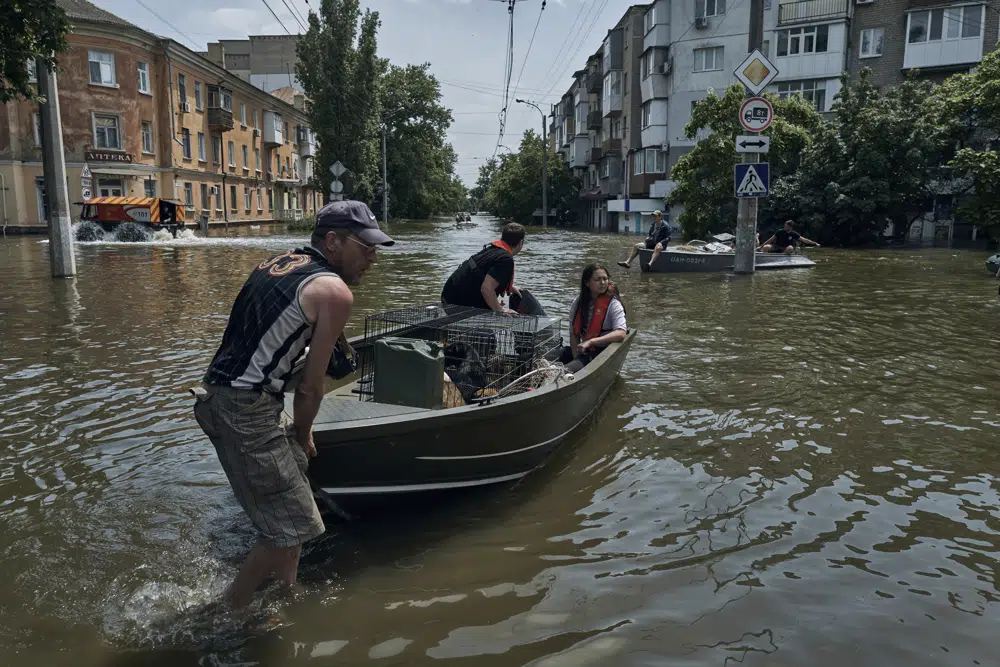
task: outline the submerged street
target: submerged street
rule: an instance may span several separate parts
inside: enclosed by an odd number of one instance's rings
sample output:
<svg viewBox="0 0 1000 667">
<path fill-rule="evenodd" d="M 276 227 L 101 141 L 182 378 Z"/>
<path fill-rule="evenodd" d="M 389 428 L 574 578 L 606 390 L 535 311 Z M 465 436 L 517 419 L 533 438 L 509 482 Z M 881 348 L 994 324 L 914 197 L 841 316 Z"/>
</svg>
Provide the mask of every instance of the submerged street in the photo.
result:
<svg viewBox="0 0 1000 667">
<path fill-rule="evenodd" d="M 630 326 L 640 330 L 620 376 L 600 410 L 543 468 L 516 486 L 457 496 L 450 505 L 413 508 L 370 521 L 328 525 L 326 535 L 306 546 L 295 596 L 267 595 L 248 623 L 204 626 L 183 611 L 216 599 L 255 538 L 207 439 L 194 421 L 188 387 L 197 385 L 221 336 L 233 299 L 254 264 L 308 239 L 245 229 L 143 244 L 78 243 L 76 279 L 50 279 L 47 242 L 37 237 L 0 238 L 0 552 L 7 574 L 0 582 L 0 664 L 20 666 L 257 665 L 574 665 L 990 665 L 995 659 L 1000 539 L 998 357 L 1000 302 L 983 266 L 988 252 L 935 249 L 888 251 L 807 250 L 817 267 L 736 277 L 729 274 L 642 274 L 615 266 L 639 237 L 532 229 L 516 265 L 517 285 L 531 289 L 550 313 L 565 317 L 586 262 L 603 261 L 622 292 Z M 364 314 L 438 299 L 443 282 L 459 262 L 498 236 L 499 222 L 477 215 L 474 227 L 456 229 L 453 221 L 390 224 L 395 239 L 357 289 L 348 335 L 363 333 Z"/>
</svg>

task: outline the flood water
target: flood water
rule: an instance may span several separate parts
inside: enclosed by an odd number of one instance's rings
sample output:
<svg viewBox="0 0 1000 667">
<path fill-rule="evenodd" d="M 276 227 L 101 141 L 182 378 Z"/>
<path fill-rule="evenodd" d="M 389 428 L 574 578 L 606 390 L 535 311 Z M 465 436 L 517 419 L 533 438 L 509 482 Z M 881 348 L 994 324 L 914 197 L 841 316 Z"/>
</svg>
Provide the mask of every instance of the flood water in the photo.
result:
<svg viewBox="0 0 1000 667">
<path fill-rule="evenodd" d="M 612 266 L 635 237 L 534 231 L 517 263 L 517 283 L 539 295 L 545 307 L 564 316 L 584 262 L 597 258 L 611 265 L 638 335 L 618 382 L 596 416 L 545 467 L 515 487 L 462 497 L 449 505 L 344 526 L 335 524 L 305 550 L 298 593 L 265 592 L 251 619 L 242 624 L 198 621 L 185 611 L 213 599 L 233 575 L 253 536 L 208 441 L 194 422 L 187 387 L 196 385 L 219 341 L 233 299 L 254 263 L 305 240 L 244 229 L 229 236 L 143 244 L 80 244 L 76 280 L 50 280 L 46 244 L 37 238 L 7 238 L 0 246 L 0 662 L 9 666 L 257 665 L 669 666 L 745 665 L 997 665 L 1000 529 L 1000 298 L 982 263 L 988 253 L 944 250 L 810 252 L 818 267 L 737 278 L 726 275 L 642 275 Z M 496 224 L 479 218 L 479 227 L 458 231 L 451 222 L 393 224 L 397 246 L 384 252 L 357 294 L 351 333 L 360 333 L 363 313 L 436 299 L 451 268 L 496 235 Z"/>
</svg>

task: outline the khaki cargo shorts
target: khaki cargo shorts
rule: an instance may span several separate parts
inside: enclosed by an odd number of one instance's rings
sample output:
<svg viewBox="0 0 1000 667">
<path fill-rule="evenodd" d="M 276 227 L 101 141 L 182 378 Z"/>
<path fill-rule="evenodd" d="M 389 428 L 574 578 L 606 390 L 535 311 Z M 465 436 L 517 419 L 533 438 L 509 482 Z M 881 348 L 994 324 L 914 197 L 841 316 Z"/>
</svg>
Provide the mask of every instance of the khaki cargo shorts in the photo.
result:
<svg viewBox="0 0 1000 667">
<path fill-rule="evenodd" d="M 282 401 L 270 392 L 211 385 L 201 385 L 207 393 L 197 396 L 194 411 L 197 422 L 212 442 L 238 502 L 264 540 L 272 546 L 282 548 L 298 546 L 322 534 L 325 527 L 311 490 L 307 475 L 308 459 L 292 433 L 290 420 L 284 416 Z"/>
</svg>

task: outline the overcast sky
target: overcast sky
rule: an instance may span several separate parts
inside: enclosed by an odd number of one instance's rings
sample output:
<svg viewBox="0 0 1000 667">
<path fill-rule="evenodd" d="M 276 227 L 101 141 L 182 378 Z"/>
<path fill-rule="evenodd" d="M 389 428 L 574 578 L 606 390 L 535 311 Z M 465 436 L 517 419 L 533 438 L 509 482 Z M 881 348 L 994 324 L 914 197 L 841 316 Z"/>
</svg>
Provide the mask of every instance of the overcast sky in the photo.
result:
<svg viewBox="0 0 1000 667">
<path fill-rule="evenodd" d="M 497 145 L 506 49 L 507 3 L 503 0 L 362 0 L 362 5 L 379 12 L 382 24 L 378 36 L 379 54 L 395 64 L 430 62 L 432 72 L 442 83 L 443 103 L 453 111 L 455 119 L 448 137 L 459 155 L 458 172 L 468 186 L 473 184 L 483 159 L 492 156 Z M 572 73 L 585 65 L 586 57 L 597 50 L 607 32 L 633 3 L 628 0 L 549 0 L 541 13 L 542 0 L 516 0 L 514 34 L 515 65 L 511 87 L 521 78 L 516 96 L 532 99 L 546 112 L 568 87 Z M 92 0 L 97 5 L 153 33 L 171 37 L 195 50 L 205 50 L 207 41 L 245 38 L 250 34 L 285 34 L 285 30 L 268 9 L 268 4 L 291 33 L 300 31 L 286 3 L 306 17 L 309 7 L 318 7 L 320 0 L 216 0 Z M 542 121 L 536 110 L 512 102 L 503 144 L 515 150 L 522 132 L 528 127 L 540 130 Z M 536 23 L 538 28 L 529 54 L 525 57 Z M 168 21 L 169 25 L 142 6 L 142 3 Z"/>
</svg>

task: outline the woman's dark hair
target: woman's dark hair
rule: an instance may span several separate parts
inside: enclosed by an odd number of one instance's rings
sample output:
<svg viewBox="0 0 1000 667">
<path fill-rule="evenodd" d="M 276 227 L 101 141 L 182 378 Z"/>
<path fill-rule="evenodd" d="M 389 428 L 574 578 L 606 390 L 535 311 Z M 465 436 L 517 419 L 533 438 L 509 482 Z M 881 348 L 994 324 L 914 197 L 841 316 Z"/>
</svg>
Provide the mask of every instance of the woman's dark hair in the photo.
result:
<svg viewBox="0 0 1000 667">
<path fill-rule="evenodd" d="M 588 284 L 597 270 L 603 270 L 608 275 L 609 281 L 609 293 L 611 297 L 620 300 L 620 296 L 617 289 L 611 281 L 611 274 L 607 267 L 601 263 L 595 262 L 585 266 L 581 275 L 580 292 L 577 304 L 577 311 L 581 316 L 582 331 L 586 331 L 589 325 L 591 293 Z"/>
</svg>

